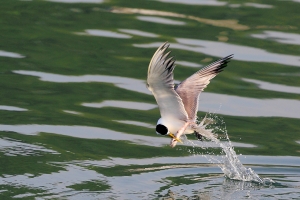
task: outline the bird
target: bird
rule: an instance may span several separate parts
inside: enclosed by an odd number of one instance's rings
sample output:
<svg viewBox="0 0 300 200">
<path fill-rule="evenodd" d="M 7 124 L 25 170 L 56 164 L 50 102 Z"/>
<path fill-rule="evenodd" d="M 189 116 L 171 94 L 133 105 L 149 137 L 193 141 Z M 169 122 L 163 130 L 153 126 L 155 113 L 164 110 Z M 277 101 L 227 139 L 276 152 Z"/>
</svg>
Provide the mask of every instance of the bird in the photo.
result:
<svg viewBox="0 0 300 200">
<path fill-rule="evenodd" d="M 201 140 L 203 136 L 208 139 L 213 140 L 217 140 L 216 136 L 211 129 L 205 129 L 205 127 L 213 122 L 213 120 L 209 119 L 205 116 L 202 121 L 197 123 L 197 119 L 198 103 L 200 94 L 207 86 L 212 78 L 213 78 L 222 71 L 233 56 L 232 54 L 215 61 L 199 70 L 183 81 L 179 84 L 175 86 L 173 73 L 175 66 L 175 58 L 169 56 L 172 51 L 168 51 L 170 44 L 166 41 L 155 52 L 149 64 L 146 83 L 147 87 L 152 93 L 159 107 L 161 118 L 158 119 L 156 127 L 156 133 L 159 135 L 167 136 L 171 137 L 170 147 L 175 147 L 178 141 L 179 142 L 183 143 L 180 138 L 184 134 L 190 134 L 195 133 L 196 137 Z"/>
</svg>

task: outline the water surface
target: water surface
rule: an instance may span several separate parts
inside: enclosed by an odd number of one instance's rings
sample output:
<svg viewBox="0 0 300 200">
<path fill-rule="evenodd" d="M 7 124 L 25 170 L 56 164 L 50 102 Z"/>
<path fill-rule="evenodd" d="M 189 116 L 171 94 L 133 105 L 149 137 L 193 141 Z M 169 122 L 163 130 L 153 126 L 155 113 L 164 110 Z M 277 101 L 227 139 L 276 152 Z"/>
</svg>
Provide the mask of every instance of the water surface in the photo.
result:
<svg viewBox="0 0 300 200">
<path fill-rule="evenodd" d="M 299 14 L 300 4 L 296 1 L 219 1 L 190 1 L 167 0 L 147 1 L 91 0 L 87 1 L 73 0 L 35 0 L 31 1 L 3 0 L 0 9 L 2 22 L 0 48 L 1 121 L 0 126 L 0 199 L 180 199 L 297 199 L 300 195 L 300 147 L 299 120 L 300 116 L 299 81 L 300 52 L 299 45 Z M 200 97 L 198 116 L 200 120 L 209 112 L 219 120 L 214 126 L 221 142 L 198 141 L 190 134 L 184 142 L 173 149 L 168 146 L 171 139 L 156 135 L 155 126 L 159 116 L 159 110 L 153 97 L 146 87 L 147 66 L 154 52 L 164 41 L 170 41 L 172 54 L 178 62 L 174 73 L 176 84 L 218 58 L 234 53 L 234 58 L 223 72 L 213 79 Z"/>
</svg>

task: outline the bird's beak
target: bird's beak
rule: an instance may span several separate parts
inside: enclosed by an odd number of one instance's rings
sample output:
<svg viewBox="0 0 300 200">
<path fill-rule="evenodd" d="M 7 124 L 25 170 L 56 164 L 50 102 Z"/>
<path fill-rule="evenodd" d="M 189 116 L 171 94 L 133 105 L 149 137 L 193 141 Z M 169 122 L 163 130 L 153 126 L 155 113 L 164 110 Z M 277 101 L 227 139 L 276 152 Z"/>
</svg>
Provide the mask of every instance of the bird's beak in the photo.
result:
<svg viewBox="0 0 300 200">
<path fill-rule="evenodd" d="M 172 138 L 181 143 L 183 143 L 180 139 L 175 137 L 174 134 L 171 133 L 167 135 Z"/>
</svg>

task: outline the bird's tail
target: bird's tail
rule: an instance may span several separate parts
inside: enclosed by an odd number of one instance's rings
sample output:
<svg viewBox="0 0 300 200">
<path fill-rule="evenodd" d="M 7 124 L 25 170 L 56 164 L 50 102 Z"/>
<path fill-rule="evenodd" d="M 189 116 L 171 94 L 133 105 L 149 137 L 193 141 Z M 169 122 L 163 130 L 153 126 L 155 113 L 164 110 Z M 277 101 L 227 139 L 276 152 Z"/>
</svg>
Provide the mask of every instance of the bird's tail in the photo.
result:
<svg viewBox="0 0 300 200">
<path fill-rule="evenodd" d="M 210 124 L 214 123 L 214 120 L 210 118 L 208 118 L 205 116 L 200 123 L 199 123 L 195 129 L 196 133 L 197 132 L 206 138 L 215 142 L 219 142 L 218 137 L 217 139 L 218 135 L 214 133 L 213 134 L 213 129 L 206 129 L 206 125 L 207 126 Z"/>
</svg>

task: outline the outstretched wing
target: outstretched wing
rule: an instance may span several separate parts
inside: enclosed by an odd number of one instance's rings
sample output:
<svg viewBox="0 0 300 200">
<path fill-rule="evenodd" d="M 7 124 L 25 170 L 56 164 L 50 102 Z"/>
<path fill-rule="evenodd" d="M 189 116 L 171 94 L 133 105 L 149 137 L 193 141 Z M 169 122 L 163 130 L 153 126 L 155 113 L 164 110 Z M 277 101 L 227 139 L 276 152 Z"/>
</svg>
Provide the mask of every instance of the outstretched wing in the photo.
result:
<svg viewBox="0 0 300 200">
<path fill-rule="evenodd" d="M 223 70 L 222 69 L 227 66 L 228 61 L 233 57 L 233 54 L 218 60 L 203 68 L 198 71 L 178 85 L 176 89 L 176 91 L 181 98 L 183 102 L 186 111 L 188 115 L 188 119 L 193 120 L 195 121 L 198 108 L 198 99 L 200 94 L 207 86 L 210 82 L 210 80 Z"/>
<path fill-rule="evenodd" d="M 177 92 L 175 92 L 174 88 L 173 71 L 175 67 L 173 57 L 168 58 L 169 52 L 165 53 L 169 46 L 170 45 L 166 42 L 159 47 L 153 56 L 151 60 L 148 68 L 147 85 L 148 89 L 152 92 L 156 100 L 160 110 L 161 117 L 169 119 L 178 119 L 186 121 L 188 117 L 181 99 Z"/>
</svg>

